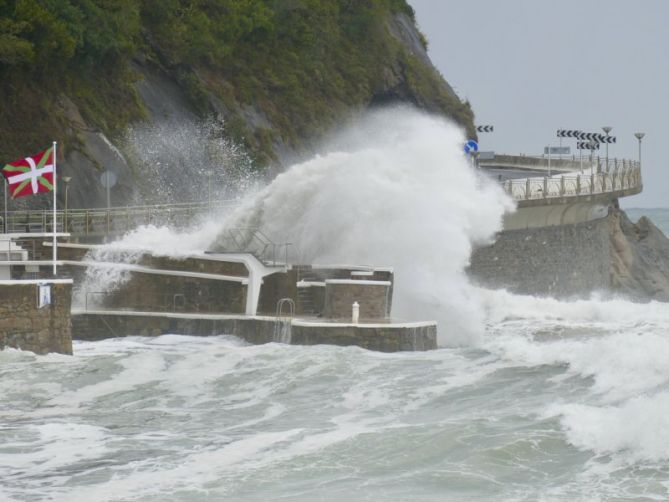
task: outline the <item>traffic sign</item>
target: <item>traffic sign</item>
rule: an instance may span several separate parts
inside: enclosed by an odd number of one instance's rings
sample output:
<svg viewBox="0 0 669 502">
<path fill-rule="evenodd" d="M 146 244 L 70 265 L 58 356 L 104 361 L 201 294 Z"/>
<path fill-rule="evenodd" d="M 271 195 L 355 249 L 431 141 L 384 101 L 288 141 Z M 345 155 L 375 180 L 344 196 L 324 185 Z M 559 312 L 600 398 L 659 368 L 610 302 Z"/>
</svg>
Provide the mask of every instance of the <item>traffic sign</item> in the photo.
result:
<svg viewBox="0 0 669 502">
<path fill-rule="evenodd" d="M 115 173 L 111 170 L 107 170 L 101 174 L 100 178 L 100 182 L 104 188 L 109 188 L 114 187 L 117 181 L 117 177 Z"/>
<path fill-rule="evenodd" d="M 479 148 L 478 143 L 474 140 L 469 140 L 465 143 L 464 148 L 464 152 L 467 154 L 474 154 L 478 152 Z"/>
</svg>

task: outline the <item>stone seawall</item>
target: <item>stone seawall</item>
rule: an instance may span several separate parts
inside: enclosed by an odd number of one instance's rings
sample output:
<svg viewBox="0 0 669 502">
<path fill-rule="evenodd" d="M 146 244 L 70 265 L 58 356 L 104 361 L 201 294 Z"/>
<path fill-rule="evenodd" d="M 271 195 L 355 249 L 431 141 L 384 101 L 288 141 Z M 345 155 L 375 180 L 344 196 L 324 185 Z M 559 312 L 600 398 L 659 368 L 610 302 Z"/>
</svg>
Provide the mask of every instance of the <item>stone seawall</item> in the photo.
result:
<svg viewBox="0 0 669 502">
<path fill-rule="evenodd" d="M 611 248 L 608 217 L 584 223 L 506 231 L 500 233 L 493 245 L 477 249 L 472 253 L 469 274 L 476 282 L 487 287 L 507 289 L 515 293 L 526 294 L 542 294 L 559 297 L 578 296 L 587 296 L 593 291 L 611 289 Z"/>
<path fill-rule="evenodd" d="M 19 282 L 15 281 L 8 281 L 0 285 L 0 349 L 10 347 L 42 354 L 54 352 L 72 355 L 71 322 L 70 314 L 72 286 L 71 281 L 61 281 L 51 284 L 51 305 L 40 308 L 37 305 L 38 286 L 36 281 Z"/>
<path fill-rule="evenodd" d="M 638 223 L 632 223 L 622 211 L 611 205 L 608 216 L 590 222 L 501 232 L 493 245 L 473 251 L 469 273 L 474 281 L 487 287 L 505 288 L 515 293 L 567 297 L 587 297 L 594 291 L 611 292 L 636 301 L 669 301 L 669 240 L 648 218 L 641 218 Z"/>
<path fill-rule="evenodd" d="M 273 317 L 244 317 L 150 313 L 108 312 L 77 312 L 72 315 L 73 338 L 85 340 L 98 340 L 107 338 L 129 336 L 158 336 L 164 334 L 177 334 L 199 336 L 209 336 L 225 334 L 236 336 L 252 344 L 260 344 L 282 341 L 281 324 Z M 344 324 L 311 322 L 294 319 L 290 330 L 291 334 L 289 343 L 296 345 L 306 345 L 327 344 L 343 346 L 357 346 L 372 350 L 385 352 L 433 350 L 437 348 L 437 332 L 436 323 L 376 324 Z"/>
</svg>

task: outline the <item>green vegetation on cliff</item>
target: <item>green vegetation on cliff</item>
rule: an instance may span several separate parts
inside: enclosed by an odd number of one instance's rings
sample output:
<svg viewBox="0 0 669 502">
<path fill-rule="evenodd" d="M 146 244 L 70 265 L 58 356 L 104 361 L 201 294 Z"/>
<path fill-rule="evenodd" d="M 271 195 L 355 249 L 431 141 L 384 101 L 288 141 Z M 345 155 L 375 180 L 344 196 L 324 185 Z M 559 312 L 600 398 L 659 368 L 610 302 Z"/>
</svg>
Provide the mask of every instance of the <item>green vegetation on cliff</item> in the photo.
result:
<svg viewBox="0 0 669 502">
<path fill-rule="evenodd" d="M 224 116 L 228 133 L 245 143 L 260 165 L 276 160 L 277 144 L 299 152 L 342 119 L 371 105 L 403 100 L 451 117 L 472 131 L 472 114 L 468 104 L 459 101 L 430 65 L 415 55 L 395 31 L 398 16 L 413 21 L 413 9 L 403 0 L 0 0 L 0 91 L 3 95 L 0 110 L 0 158 L 12 158 L 45 144 L 55 136 L 68 147 L 77 149 L 77 121 L 66 111 L 72 102 L 88 127 L 96 127 L 114 139 L 129 124 L 147 115 L 135 86 L 138 76 L 136 64 L 147 66 L 172 78 L 188 97 L 194 110 L 202 116 L 215 112 Z"/>
</svg>

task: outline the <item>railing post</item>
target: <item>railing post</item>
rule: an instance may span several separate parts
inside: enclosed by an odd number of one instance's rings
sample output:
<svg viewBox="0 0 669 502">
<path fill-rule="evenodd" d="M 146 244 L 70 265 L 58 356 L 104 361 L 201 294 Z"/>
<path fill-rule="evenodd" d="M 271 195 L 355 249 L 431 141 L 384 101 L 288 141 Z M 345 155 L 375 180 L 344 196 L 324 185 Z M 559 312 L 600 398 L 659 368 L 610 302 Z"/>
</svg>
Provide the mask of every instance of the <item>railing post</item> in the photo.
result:
<svg viewBox="0 0 669 502">
<path fill-rule="evenodd" d="M 526 180 L 525 195 L 525 199 L 530 199 L 531 195 L 530 190 L 530 178 L 527 178 Z"/>
<path fill-rule="evenodd" d="M 564 176 L 561 176 L 560 181 L 560 195 L 563 196 L 565 195 L 565 181 Z"/>
<path fill-rule="evenodd" d="M 543 182 L 543 196 L 545 199 L 548 195 L 548 178 L 546 177 L 544 177 Z"/>
<path fill-rule="evenodd" d="M 581 191 L 581 174 L 577 175 L 576 184 L 576 194 L 579 195 L 580 195 Z"/>
<path fill-rule="evenodd" d="M 594 193 L 594 174 L 591 174 L 590 177 L 590 192 L 591 194 Z"/>
</svg>

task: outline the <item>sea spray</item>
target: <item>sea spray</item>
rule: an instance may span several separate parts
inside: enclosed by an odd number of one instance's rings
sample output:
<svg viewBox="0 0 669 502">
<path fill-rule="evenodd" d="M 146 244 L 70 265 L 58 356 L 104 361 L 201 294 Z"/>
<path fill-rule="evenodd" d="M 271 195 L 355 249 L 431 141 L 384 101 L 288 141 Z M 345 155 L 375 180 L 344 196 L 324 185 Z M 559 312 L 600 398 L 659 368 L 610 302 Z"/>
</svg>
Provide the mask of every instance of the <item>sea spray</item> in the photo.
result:
<svg viewBox="0 0 669 502">
<path fill-rule="evenodd" d="M 460 344 L 475 341 L 483 332 L 484 312 L 476 290 L 470 285 L 465 272 L 473 245 L 489 242 L 501 226 L 502 215 L 514 206 L 498 186 L 477 173 L 463 153 L 464 136 L 460 128 L 444 119 L 402 107 L 376 111 L 347 127 L 325 144 L 324 154 L 290 168 L 254 197 L 247 200 L 225 223 L 226 227 L 256 227 L 275 241 L 292 243 L 297 255 L 296 260 L 303 263 L 373 265 L 394 267 L 396 283 L 393 315 L 407 319 L 435 319 L 439 321 L 441 344 Z"/>
<path fill-rule="evenodd" d="M 186 235 L 166 228 L 143 227 L 114 243 L 92 253 L 91 261 L 100 261 L 100 252 L 109 257 L 110 249 L 142 249 L 160 255 L 192 254 L 219 247 L 213 241 L 216 235 L 223 236 L 232 228 L 257 228 L 277 243 L 291 242 L 296 263 L 372 265 L 393 267 L 395 274 L 394 317 L 409 320 L 438 320 L 441 345 L 472 343 L 479 339 L 484 330 L 484 311 L 478 290 L 470 285 L 465 272 L 473 245 L 488 243 L 501 227 L 502 214 L 513 209 L 513 204 L 498 186 L 477 172 L 461 150 L 465 137 L 460 128 L 447 120 L 404 107 L 374 111 L 339 131 L 323 144 L 322 154 L 306 162 L 292 166 L 261 191 L 252 192 L 231 215 L 212 214 L 209 221 Z M 117 286 L 127 279 L 127 273 L 98 272 L 92 267 L 83 288 L 88 290 L 103 291 Z"/>
<path fill-rule="evenodd" d="M 259 177 L 247 152 L 242 146 L 234 142 L 225 132 L 225 125 L 222 119 L 212 117 L 199 121 L 184 120 L 179 122 L 173 120 L 139 125 L 128 129 L 123 139 L 123 149 L 133 165 L 142 173 L 137 204 L 173 202 L 188 202 L 196 200 L 209 200 L 234 199 L 252 190 L 259 181 Z"/>
</svg>

